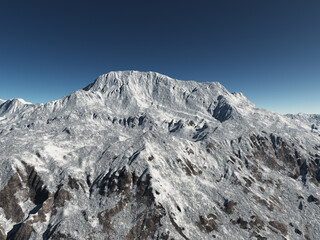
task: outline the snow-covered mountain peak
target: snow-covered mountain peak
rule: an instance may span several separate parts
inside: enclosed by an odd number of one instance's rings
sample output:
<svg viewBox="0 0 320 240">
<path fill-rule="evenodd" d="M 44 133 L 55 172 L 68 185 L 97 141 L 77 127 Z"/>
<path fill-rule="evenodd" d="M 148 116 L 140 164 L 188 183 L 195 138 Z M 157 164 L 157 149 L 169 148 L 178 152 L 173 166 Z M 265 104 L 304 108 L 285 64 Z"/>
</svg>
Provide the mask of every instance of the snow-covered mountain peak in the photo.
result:
<svg viewBox="0 0 320 240">
<path fill-rule="evenodd" d="M 21 104 L 33 104 L 29 102 L 28 102 L 21 98 L 13 98 L 6 101 L 6 102 L 10 103 Z"/>
<path fill-rule="evenodd" d="M 0 102 L 0 115 L 2 115 L 6 113 L 13 113 L 19 111 L 26 105 L 32 105 L 32 103 L 27 102 L 24 100 L 20 98 L 14 98 L 6 101 Z"/>
<path fill-rule="evenodd" d="M 104 101 L 104 104 L 114 112 L 126 110 L 127 111 L 136 113 L 150 109 L 163 110 L 167 112 L 185 112 L 195 114 L 198 112 L 205 112 L 209 115 L 220 115 L 215 117 L 221 122 L 230 117 L 233 108 L 235 111 L 237 107 L 243 107 L 247 108 L 254 107 L 241 93 L 232 94 L 225 89 L 219 82 L 207 82 L 201 83 L 193 81 L 185 81 L 177 80 L 161 74 L 154 72 L 124 71 L 118 71 L 101 75 L 97 79 L 82 90 L 90 94 L 90 99 L 95 93 L 99 98 L 99 102 Z M 79 92 L 77 94 L 83 95 L 85 93 Z M 115 102 L 118 104 L 113 104 Z"/>
<path fill-rule="evenodd" d="M 170 81 L 175 81 L 175 80 L 167 76 L 154 72 L 127 71 L 111 71 L 110 73 L 104 74 L 100 76 L 92 83 L 88 86 L 84 88 L 85 90 L 102 91 L 106 91 L 106 87 L 117 86 L 128 85 L 138 87 L 137 84 L 141 87 L 146 87 L 144 86 L 148 84 L 152 84 L 156 79 L 156 82 L 163 81 L 165 85 L 170 85 Z"/>
<path fill-rule="evenodd" d="M 193 81 L 185 81 L 174 79 L 164 75 L 154 72 L 124 71 L 114 71 L 100 76 L 92 83 L 85 87 L 58 100 L 43 104 L 32 105 L 20 99 L 9 100 L 1 105 L 0 114 L 6 114 L 7 119 L 18 116 L 9 116 L 8 113 L 14 113 L 17 109 L 21 109 L 20 113 L 24 112 L 24 115 L 32 114 L 35 118 L 45 111 L 48 117 L 55 118 L 57 114 L 78 114 L 83 115 L 84 112 L 103 112 L 109 116 L 118 117 L 123 117 L 136 116 L 142 113 L 146 113 L 156 116 L 162 116 L 163 120 L 170 119 L 174 116 L 187 116 L 191 119 L 199 117 L 203 118 L 215 119 L 222 122 L 232 118 L 238 117 L 251 111 L 254 105 L 245 98 L 242 93 L 231 94 L 219 82 L 207 82 L 201 83 Z"/>
<path fill-rule="evenodd" d="M 83 89 L 87 91 L 96 91 L 107 92 L 111 90 L 116 87 L 127 87 L 131 89 L 131 91 L 139 91 L 144 90 L 149 94 L 154 91 L 158 88 L 167 88 L 171 90 L 181 90 L 178 88 L 184 88 L 185 91 L 189 90 L 196 91 L 195 87 L 196 88 L 202 85 L 216 90 L 220 89 L 221 92 L 228 92 L 220 83 L 216 82 L 212 82 L 200 83 L 193 81 L 183 81 L 171 78 L 165 75 L 155 72 L 126 71 L 114 71 L 100 76 L 92 83 Z"/>
</svg>

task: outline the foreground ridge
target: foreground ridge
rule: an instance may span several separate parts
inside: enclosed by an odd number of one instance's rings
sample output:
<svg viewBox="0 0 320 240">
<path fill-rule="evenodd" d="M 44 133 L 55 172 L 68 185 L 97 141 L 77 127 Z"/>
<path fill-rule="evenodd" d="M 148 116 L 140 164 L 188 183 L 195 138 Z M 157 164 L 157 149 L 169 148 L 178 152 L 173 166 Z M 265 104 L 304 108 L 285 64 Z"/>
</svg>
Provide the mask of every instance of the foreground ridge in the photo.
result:
<svg viewBox="0 0 320 240">
<path fill-rule="evenodd" d="M 0 239 L 213 239 L 316 239 L 320 232 L 319 188 L 320 178 L 320 115 L 301 114 L 284 116 L 258 108 L 241 93 L 230 93 L 218 82 L 180 81 L 154 72 L 118 71 L 102 75 L 89 85 L 58 100 L 43 104 L 30 104 L 20 99 L 0 100 Z"/>
</svg>

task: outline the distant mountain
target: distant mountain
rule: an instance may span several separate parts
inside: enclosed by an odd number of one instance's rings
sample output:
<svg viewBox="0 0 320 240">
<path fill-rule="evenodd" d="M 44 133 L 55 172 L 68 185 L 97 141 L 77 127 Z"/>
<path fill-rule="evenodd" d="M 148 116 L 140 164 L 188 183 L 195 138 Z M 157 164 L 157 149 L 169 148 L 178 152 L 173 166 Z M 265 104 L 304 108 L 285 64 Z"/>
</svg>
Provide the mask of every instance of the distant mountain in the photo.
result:
<svg viewBox="0 0 320 240">
<path fill-rule="evenodd" d="M 300 113 L 298 114 L 287 114 L 286 116 L 292 119 L 295 119 L 303 122 L 310 126 L 312 131 L 315 132 L 319 132 L 320 135 L 320 114 L 308 114 Z"/>
<path fill-rule="evenodd" d="M 86 87 L 58 100 L 44 104 L 30 104 L 18 99 L 0 102 L 0 239 L 191 239 L 318 239 L 320 232 L 320 146 L 319 115 L 281 115 L 257 108 L 241 93 L 230 93 L 218 82 L 201 83 L 190 81 L 181 81 L 153 72 L 124 71 L 105 74 Z"/>
<path fill-rule="evenodd" d="M 0 115 L 11 114 L 16 113 L 14 112 L 19 112 L 27 105 L 28 105 L 32 104 L 25 101 L 22 99 L 11 99 L 7 101 L 1 100 L 0 101 L 1 106 L 0 111 Z"/>
</svg>

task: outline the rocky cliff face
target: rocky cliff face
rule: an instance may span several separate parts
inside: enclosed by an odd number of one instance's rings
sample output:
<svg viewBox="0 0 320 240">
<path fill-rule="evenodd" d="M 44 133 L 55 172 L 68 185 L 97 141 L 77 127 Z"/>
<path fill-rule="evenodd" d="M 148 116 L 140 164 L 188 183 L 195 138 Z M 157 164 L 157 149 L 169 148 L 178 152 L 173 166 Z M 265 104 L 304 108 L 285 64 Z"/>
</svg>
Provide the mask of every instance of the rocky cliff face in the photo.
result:
<svg viewBox="0 0 320 240">
<path fill-rule="evenodd" d="M 99 77 L 95 82 L 59 100 L 43 104 L 32 105 L 21 100 L 0 101 L 0 239 L 233 239 L 317 239 L 320 233 L 320 195 L 319 191 L 320 175 L 320 135 L 317 115 L 307 116 L 284 116 L 257 108 L 240 93 L 230 93 L 218 83 L 201 83 L 175 80 L 154 72 L 125 71 L 108 73 Z"/>
</svg>

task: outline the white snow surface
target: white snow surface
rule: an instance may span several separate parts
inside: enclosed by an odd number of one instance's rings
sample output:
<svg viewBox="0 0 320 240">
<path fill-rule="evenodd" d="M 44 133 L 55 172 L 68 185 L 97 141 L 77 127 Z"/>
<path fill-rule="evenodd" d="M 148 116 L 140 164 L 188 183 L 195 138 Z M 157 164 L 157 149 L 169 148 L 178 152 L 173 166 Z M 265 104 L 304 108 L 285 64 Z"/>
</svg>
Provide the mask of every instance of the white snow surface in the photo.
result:
<svg viewBox="0 0 320 240">
<path fill-rule="evenodd" d="M 86 87 L 58 100 L 43 104 L 30 104 L 18 98 L 0 102 L 0 191 L 5 188 L 11 177 L 19 170 L 26 174 L 23 162 L 33 167 L 50 193 L 56 193 L 61 186 L 70 192 L 71 198 L 61 207 L 57 208 L 57 214 L 46 213 L 45 221 L 34 223 L 30 239 L 41 239 L 45 231 L 54 225 L 58 231 L 75 239 L 127 239 L 130 231 L 137 223 L 137 216 L 144 211 L 142 206 L 131 200 L 125 208 L 111 218 L 112 232 L 104 231 L 98 216 L 104 210 L 113 208 L 123 196 L 118 194 L 101 195 L 96 184 L 110 173 L 118 174 L 122 170 L 127 170 L 145 180 L 149 174 L 155 206 L 161 204 L 166 213 L 161 219 L 156 234 L 169 233 L 169 239 L 253 239 L 257 235 L 271 239 L 281 239 L 281 234 L 288 239 L 301 239 L 306 235 L 311 239 L 317 239 L 320 233 L 320 207 L 307 199 L 311 195 L 320 200 L 319 184 L 309 170 L 305 176 L 289 177 L 299 166 L 291 168 L 287 162 L 276 160 L 281 168 L 270 168 L 268 161 L 255 154 L 258 150 L 251 140 L 252 136 L 268 139 L 280 137 L 301 159 L 311 166 L 314 161 L 319 172 L 320 148 L 319 115 L 282 115 L 258 108 L 241 93 L 229 93 L 219 82 L 180 81 L 154 72 L 118 71 L 102 75 Z M 17 223 L 7 217 L 0 207 L 0 231 L 8 233 Z M 25 215 L 25 222 L 35 204 L 17 197 Z M 217 223 L 217 230 L 198 226 L 203 216 Z M 286 235 L 269 224 L 275 220 L 286 226 Z M 77 180 L 80 189 L 71 188 L 68 184 L 70 177 Z M 255 215 L 265 223 L 261 228 L 254 226 Z M 233 206 L 234 211 L 228 213 L 227 204 L 231 200 L 237 204 Z M 246 228 L 240 228 L 242 219 L 247 222 Z M 270 140 L 270 149 L 263 149 L 266 154 L 273 148 Z M 135 205 L 136 212 L 129 211 Z M 300 202 L 304 208 L 298 209 Z M 180 233 L 175 225 L 182 229 Z M 130 189 L 135 189 L 132 182 Z"/>
</svg>

